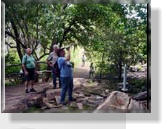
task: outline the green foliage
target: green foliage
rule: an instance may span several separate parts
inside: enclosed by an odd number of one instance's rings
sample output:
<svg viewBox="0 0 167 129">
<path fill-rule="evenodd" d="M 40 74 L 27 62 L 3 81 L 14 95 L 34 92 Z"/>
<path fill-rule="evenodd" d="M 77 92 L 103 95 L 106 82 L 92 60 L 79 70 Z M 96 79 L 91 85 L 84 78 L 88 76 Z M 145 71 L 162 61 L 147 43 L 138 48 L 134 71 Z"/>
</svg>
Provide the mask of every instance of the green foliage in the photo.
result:
<svg viewBox="0 0 167 129">
<path fill-rule="evenodd" d="M 121 71 L 123 64 L 127 64 L 129 66 L 133 64 L 135 64 L 143 60 L 146 61 L 147 57 L 147 36 L 146 31 L 147 27 L 146 22 L 147 17 L 146 5 L 124 5 L 116 4 L 108 7 L 108 8 L 112 8 L 112 14 L 109 15 L 113 18 L 112 19 L 108 18 L 108 21 L 113 21 L 109 23 L 111 24 L 100 25 L 96 26 L 95 31 L 94 37 L 91 41 L 90 39 L 91 45 L 89 46 L 85 46 L 86 51 L 87 49 L 87 56 L 90 58 L 91 62 L 94 62 L 98 68 L 97 70 L 102 72 L 105 73 L 105 71 L 112 72 L 110 71 L 115 71 L 121 75 Z M 114 68 L 113 66 L 114 63 Z"/>
<path fill-rule="evenodd" d="M 43 63 L 41 64 L 40 65 L 40 71 L 46 70 L 48 66 L 46 66 L 48 65 Z"/>
<path fill-rule="evenodd" d="M 21 67 L 22 66 L 7 66 L 9 65 L 16 64 L 20 64 L 20 62 L 17 56 L 17 53 L 13 52 L 12 53 L 8 53 L 5 57 L 5 65 L 6 65 L 5 69 L 5 73 L 7 74 L 12 73 L 18 73 L 20 71 Z"/>
<path fill-rule="evenodd" d="M 33 54 L 36 60 L 45 60 L 52 47 L 54 43 L 58 44 L 62 47 L 63 46 L 71 45 L 75 48 L 78 46 L 84 47 L 86 55 L 89 61 L 95 65 L 97 72 L 102 73 L 108 73 L 112 72 L 116 73 L 120 75 L 123 65 L 126 64 L 129 66 L 137 63 L 143 60 L 146 61 L 147 59 L 147 36 L 146 32 L 147 28 L 147 8 L 146 4 L 142 4 L 132 5 L 125 4 L 109 3 L 105 2 L 101 4 L 88 4 L 84 3 L 76 4 L 60 4 L 54 3 L 50 4 L 42 3 L 30 2 L 27 4 L 15 4 L 6 6 L 6 31 L 10 33 L 6 35 L 13 38 L 17 45 L 16 44 L 16 48 L 21 61 L 20 55 L 24 53 L 24 47 L 31 47 L 33 50 Z M 10 34 L 15 35 L 15 30 L 12 22 L 15 26 L 19 34 L 19 37 L 12 37 Z M 76 57 L 72 54 L 74 64 L 78 64 Z M 18 46 L 19 44 L 21 48 L 21 54 L 20 54 Z M 42 69 L 46 67 L 43 65 Z"/>
<path fill-rule="evenodd" d="M 141 92 L 146 91 L 147 87 L 147 80 L 145 79 L 132 79 L 128 80 L 130 87 L 130 92 L 134 94 Z"/>
</svg>

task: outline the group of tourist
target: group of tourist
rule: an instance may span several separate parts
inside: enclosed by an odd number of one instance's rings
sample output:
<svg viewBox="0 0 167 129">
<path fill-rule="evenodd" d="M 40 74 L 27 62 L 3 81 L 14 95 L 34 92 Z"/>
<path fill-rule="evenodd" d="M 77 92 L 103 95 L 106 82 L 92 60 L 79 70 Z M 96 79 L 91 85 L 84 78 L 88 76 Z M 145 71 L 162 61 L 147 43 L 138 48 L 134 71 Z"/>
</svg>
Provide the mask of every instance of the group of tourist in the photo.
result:
<svg viewBox="0 0 167 129">
<path fill-rule="evenodd" d="M 76 100 L 72 97 L 73 87 L 73 70 L 72 65 L 70 62 L 70 47 L 65 49 L 68 49 L 67 50 L 67 55 L 65 58 L 65 50 L 64 48 L 59 49 L 57 45 L 53 45 L 53 52 L 51 52 L 47 59 L 47 63 L 51 69 L 52 73 L 53 83 L 53 88 L 58 88 L 56 83 L 57 77 L 59 80 L 59 88 L 61 88 L 60 99 L 60 103 L 64 105 L 66 104 L 65 102 L 66 92 L 68 92 L 68 98 L 69 102 Z M 25 92 L 27 93 L 32 92 L 36 92 L 36 90 L 33 86 L 33 83 L 35 78 L 35 74 L 37 73 L 35 60 L 32 55 L 32 50 L 29 48 L 26 49 L 26 53 L 23 57 L 22 61 L 22 65 L 25 77 Z M 30 84 L 30 89 L 29 87 Z"/>
</svg>

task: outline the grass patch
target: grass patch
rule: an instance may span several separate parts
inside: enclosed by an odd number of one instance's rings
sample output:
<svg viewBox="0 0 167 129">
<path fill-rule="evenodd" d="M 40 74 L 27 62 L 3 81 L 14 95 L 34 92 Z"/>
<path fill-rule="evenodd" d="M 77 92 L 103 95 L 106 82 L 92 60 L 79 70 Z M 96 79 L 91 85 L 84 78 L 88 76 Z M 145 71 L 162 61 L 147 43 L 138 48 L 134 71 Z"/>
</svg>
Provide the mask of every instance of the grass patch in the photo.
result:
<svg viewBox="0 0 167 129">
<path fill-rule="evenodd" d="M 43 111 L 39 108 L 35 107 L 31 107 L 29 108 L 22 113 L 41 113 Z"/>
</svg>

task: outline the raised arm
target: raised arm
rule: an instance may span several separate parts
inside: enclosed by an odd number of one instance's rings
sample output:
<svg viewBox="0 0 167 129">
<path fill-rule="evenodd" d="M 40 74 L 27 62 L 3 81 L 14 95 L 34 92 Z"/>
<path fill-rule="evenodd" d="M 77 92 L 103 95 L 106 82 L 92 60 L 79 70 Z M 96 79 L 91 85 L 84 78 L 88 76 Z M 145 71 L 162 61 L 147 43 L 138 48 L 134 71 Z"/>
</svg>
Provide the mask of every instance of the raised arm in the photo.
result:
<svg viewBox="0 0 167 129">
<path fill-rule="evenodd" d="M 46 61 L 48 65 L 52 67 L 53 65 L 51 61 L 50 60 L 51 58 L 51 54 L 50 54 L 47 59 Z"/>
</svg>

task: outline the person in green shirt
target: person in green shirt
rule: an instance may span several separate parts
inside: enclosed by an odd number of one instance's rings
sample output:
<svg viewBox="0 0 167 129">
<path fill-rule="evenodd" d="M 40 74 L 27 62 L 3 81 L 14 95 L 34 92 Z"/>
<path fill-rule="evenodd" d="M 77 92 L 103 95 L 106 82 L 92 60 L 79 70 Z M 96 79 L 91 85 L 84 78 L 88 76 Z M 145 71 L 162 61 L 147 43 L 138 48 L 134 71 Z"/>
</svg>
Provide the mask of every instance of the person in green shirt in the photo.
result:
<svg viewBox="0 0 167 129">
<path fill-rule="evenodd" d="M 31 53 L 32 53 L 32 50 L 29 48 L 27 48 L 26 51 L 26 53 L 23 57 L 22 61 L 22 65 L 25 76 L 25 81 L 26 79 L 25 84 L 25 92 L 27 93 L 32 92 L 36 92 L 36 91 L 33 86 L 35 71 L 36 73 L 35 69 L 36 65 L 35 64 L 35 60 Z M 29 83 L 31 86 L 30 91 L 28 88 Z"/>
</svg>

